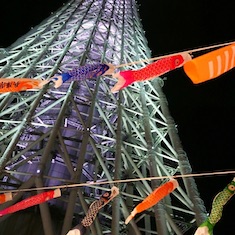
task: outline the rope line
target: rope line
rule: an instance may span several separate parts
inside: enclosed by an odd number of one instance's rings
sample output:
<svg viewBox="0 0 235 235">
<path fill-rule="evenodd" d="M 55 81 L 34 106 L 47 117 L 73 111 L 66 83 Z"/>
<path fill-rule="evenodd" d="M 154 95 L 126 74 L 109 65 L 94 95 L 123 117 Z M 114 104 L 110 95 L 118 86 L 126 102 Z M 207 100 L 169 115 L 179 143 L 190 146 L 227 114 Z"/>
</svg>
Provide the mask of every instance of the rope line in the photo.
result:
<svg viewBox="0 0 235 235">
<path fill-rule="evenodd" d="M 197 48 L 193 49 L 180 52 L 170 54 L 161 56 L 153 57 L 154 58 L 144 59 L 140 60 L 127 63 L 121 64 L 114 67 L 117 68 L 118 68 L 131 65 L 137 64 L 143 62 L 155 61 L 156 60 L 167 57 L 177 55 L 181 53 L 190 53 L 206 50 L 215 48 L 229 45 L 235 43 L 235 41 L 233 41 L 231 42 L 223 43 L 209 46 Z"/>
<path fill-rule="evenodd" d="M 181 178 L 195 177 L 206 176 L 215 176 L 222 175 L 235 174 L 235 170 L 233 171 L 221 171 L 215 172 L 199 173 L 195 173 L 182 175 L 164 176 L 149 177 L 139 178 L 133 178 L 118 180 L 105 181 L 101 182 L 96 182 L 92 181 L 84 183 L 70 184 L 55 186 L 50 186 L 27 189 L 7 190 L 0 190 L 0 193 L 12 192 L 13 193 L 23 192 L 36 191 L 54 189 L 60 189 L 71 188 L 82 187 L 86 186 L 87 187 L 97 185 L 113 184 L 124 183 L 130 183 L 140 181 L 147 181 L 164 179 L 171 178 L 176 178 L 174 179 Z"/>
</svg>

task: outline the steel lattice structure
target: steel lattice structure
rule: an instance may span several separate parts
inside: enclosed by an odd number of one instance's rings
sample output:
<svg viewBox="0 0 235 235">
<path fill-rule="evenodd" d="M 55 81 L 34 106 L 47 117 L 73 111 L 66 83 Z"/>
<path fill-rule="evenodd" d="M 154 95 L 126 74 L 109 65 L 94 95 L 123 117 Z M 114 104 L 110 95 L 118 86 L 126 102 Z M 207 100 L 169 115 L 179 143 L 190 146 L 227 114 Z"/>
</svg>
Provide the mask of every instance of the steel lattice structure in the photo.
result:
<svg viewBox="0 0 235 235">
<path fill-rule="evenodd" d="M 53 205 L 58 207 L 65 214 L 61 231 L 63 235 L 76 224 L 72 223 L 75 216 L 79 222 L 84 216 L 89 205 L 105 191 L 110 189 L 113 184 L 101 184 L 105 181 L 128 179 L 137 179 L 137 181 L 114 184 L 120 188 L 120 195 L 101 211 L 90 229 L 90 234 L 132 234 L 157 234 L 161 235 L 172 234 L 186 234 L 188 230 L 204 220 L 205 210 L 193 178 L 179 179 L 180 187 L 150 210 L 144 212 L 126 226 L 124 221 L 136 204 L 144 198 L 155 188 L 162 184 L 166 179 L 147 181 L 141 178 L 156 176 L 168 176 L 191 173 L 191 168 L 178 136 L 176 126 L 169 112 L 166 98 L 162 90 L 163 80 L 158 78 L 142 83 L 137 83 L 115 94 L 110 93 L 110 88 L 117 82 L 109 76 L 80 82 L 67 82 L 57 89 L 45 85 L 43 90 L 0 94 L 0 163 L 2 190 L 27 189 L 92 182 L 99 182 L 100 184 L 82 187 L 67 188 L 59 198 L 53 200 Z M 151 54 L 140 21 L 135 0 L 72 0 L 8 48 L 1 50 L 0 65 L 0 77 L 15 77 L 48 78 L 58 72 L 70 70 L 77 66 L 96 62 L 111 63 L 116 65 L 150 58 Z M 45 235 L 55 235 L 48 203 L 39 205 Z M 0 205 L 4 208 L 16 202 L 25 195 L 25 191 L 19 191 L 11 202 Z M 134 69 L 144 66 L 144 62 L 123 67 Z M 0 222 L 9 219 L 9 216 L 0 218 Z"/>
</svg>

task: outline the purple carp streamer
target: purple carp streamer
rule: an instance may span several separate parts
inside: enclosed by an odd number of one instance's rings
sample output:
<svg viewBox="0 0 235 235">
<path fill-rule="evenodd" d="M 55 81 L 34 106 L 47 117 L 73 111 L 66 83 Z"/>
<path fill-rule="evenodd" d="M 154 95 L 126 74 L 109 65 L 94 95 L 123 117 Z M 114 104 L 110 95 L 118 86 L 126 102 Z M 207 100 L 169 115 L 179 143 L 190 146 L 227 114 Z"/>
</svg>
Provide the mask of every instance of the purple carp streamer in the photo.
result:
<svg viewBox="0 0 235 235">
<path fill-rule="evenodd" d="M 62 74 L 55 75 L 52 77 L 46 80 L 41 83 L 42 86 L 50 82 L 52 82 L 54 83 L 54 87 L 57 88 L 61 86 L 64 82 L 69 81 L 82 81 L 87 79 L 96 78 L 102 75 L 110 75 L 114 72 L 115 68 L 115 66 L 111 64 L 104 64 L 99 63 L 95 64 L 87 64 L 83 66 L 81 66 L 70 71 L 62 73 Z"/>
</svg>

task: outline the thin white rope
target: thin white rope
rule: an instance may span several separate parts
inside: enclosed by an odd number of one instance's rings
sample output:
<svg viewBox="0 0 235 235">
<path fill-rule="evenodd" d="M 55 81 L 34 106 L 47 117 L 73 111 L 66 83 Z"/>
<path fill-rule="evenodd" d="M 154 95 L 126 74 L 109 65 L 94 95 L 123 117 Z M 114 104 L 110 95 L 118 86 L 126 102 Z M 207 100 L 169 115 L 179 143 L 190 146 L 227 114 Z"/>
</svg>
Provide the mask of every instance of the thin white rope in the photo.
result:
<svg viewBox="0 0 235 235">
<path fill-rule="evenodd" d="M 235 171 L 220 171 L 216 172 L 198 173 L 187 174 L 183 175 L 163 176 L 150 177 L 138 178 L 133 178 L 117 180 L 106 181 L 98 182 L 90 181 L 90 182 L 65 185 L 51 186 L 42 187 L 26 189 L 7 190 L 1 190 L 0 193 L 12 192 L 13 193 L 23 192 L 36 191 L 44 190 L 61 189 L 73 188 L 86 186 L 87 187 L 98 185 L 102 185 L 111 184 L 111 185 L 115 184 L 126 183 L 130 183 L 140 181 L 147 181 L 164 179 L 175 178 L 175 179 L 180 178 L 196 177 L 207 176 L 215 176 L 222 175 L 235 174 Z"/>
<path fill-rule="evenodd" d="M 233 41 L 231 42 L 224 43 L 213 45 L 212 45 L 204 47 L 197 48 L 189 50 L 179 52 L 166 55 L 154 57 L 153 58 L 145 59 L 140 60 L 127 63 L 122 64 L 115 66 L 115 68 L 119 68 L 121 67 L 128 66 L 136 64 L 143 62 L 155 61 L 156 60 L 167 57 L 177 55 L 183 53 L 190 53 L 206 50 L 212 49 L 214 48 L 226 46 L 231 44 L 235 43 L 235 41 Z"/>
</svg>

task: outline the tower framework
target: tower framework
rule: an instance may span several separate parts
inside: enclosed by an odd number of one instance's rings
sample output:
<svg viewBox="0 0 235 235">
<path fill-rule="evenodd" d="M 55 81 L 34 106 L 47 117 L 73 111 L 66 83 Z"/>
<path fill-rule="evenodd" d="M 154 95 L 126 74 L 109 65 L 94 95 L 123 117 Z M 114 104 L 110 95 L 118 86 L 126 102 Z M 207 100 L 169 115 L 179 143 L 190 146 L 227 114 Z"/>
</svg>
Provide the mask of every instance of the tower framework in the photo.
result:
<svg viewBox="0 0 235 235">
<path fill-rule="evenodd" d="M 125 219 L 136 205 L 152 191 L 166 181 L 168 177 L 191 173 L 191 167 L 177 134 L 177 129 L 168 109 L 166 97 L 162 91 L 163 81 L 159 76 L 151 81 L 134 84 L 116 94 L 112 94 L 109 89 L 117 82 L 109 76 L 78 82 L 67 82 L 57 89 L 47 85 L 42 90 L 0 94 L 0 166 L 2 190 L 17 190 L 12 201 L 0 205 L 3 209 L 21 199 L 55 186 L 63 186 L 61 197 L 39 205 L 42 224 L 45 235 L 60 234 L 64 235 L 84 217 L 90 204 L 114 185 L 120 189 L 120 195 L 102 209 L 92 225 L 87 229 L 89 234 L 132 234 L 160 235 L 175 234 L 185 234 L 198 223 L 202 222 L 205 216 L 205 210 L 193 177 L 178 178 L 180 187 L 152 208 L 140 214 L 129 225 L 124 224 Z M 136 2 L 132 0 L 71 0 L 56 12 L 9 47 L 1 50 L 0 65 L 0 77 L 25 77 L 46 79 L 57 73 L 69 70 L 88 63 L 111 63 L 115 65 L 126 64 L 122 69 L 137 69 L 147 64 L 143 60 L 150 58 L 151 54 L 140 21 Z M 51 208 L 55 208 L 62 213 L 63 221 L 55 226 L 56 221 L 51 214 Z M 0 225 L 7 224 L 11 216 L 0 217 Z M 156 177 L 150 181 L 146 180 L 147 177 Z M 80 183 L 90 183 L 90 185 L 80 185 Z M 143 62 L 130 64 L 135 61 Z"/>
</svg>

